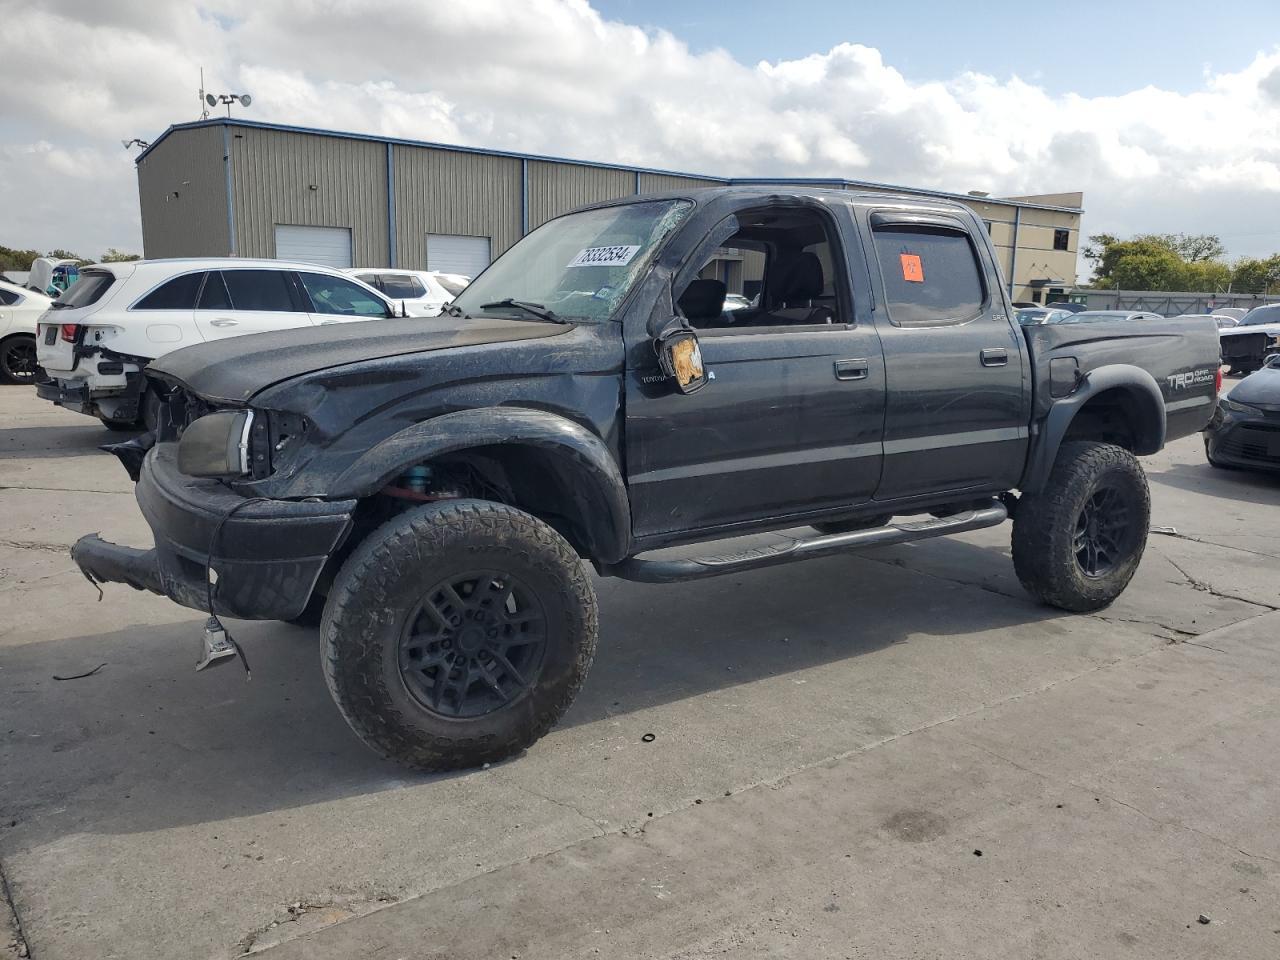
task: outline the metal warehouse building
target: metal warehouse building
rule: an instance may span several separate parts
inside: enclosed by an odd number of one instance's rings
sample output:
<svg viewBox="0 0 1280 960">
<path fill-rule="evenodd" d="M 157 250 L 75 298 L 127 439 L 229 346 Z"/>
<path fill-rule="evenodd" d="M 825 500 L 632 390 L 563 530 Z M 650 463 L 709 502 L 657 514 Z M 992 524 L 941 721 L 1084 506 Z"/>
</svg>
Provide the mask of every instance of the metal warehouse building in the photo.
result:
<svg viewBox="0 0 1280 960">
<path fill-rule="evenodd" d="M 220 118 L 171 126 L 136 159 L 145 257 L 234 256 L 290 259 L 340 266 L 392 266 L 475 275 L 529 230 L 579 205 L 640 193 L 691 189 L 733 183 L 801 184 L 851 190 L 897 192 L 959 200 L 969 205 L 988 225 L 1014 300 L 1043 300 L 1047 294 L 1069 291 L 1074 283 L 1083 194 L 1070 193 L 1004 198 L 953 194 L 837 178 L 772 179 L 715 177 Z M 735 265 L 726 261 L 723 275 L 734 288 Z"/>
</svg>

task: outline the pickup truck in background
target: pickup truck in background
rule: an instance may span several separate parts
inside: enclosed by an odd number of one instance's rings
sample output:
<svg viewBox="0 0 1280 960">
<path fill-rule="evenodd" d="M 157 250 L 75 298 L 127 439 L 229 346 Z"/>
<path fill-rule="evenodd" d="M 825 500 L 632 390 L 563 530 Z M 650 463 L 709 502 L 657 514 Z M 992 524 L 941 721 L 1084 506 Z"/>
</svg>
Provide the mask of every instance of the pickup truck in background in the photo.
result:
<svg viewBox="0 0 1280 960">
<path fill-rule="evenodd" d="M 156 540 L 149 551 L 82 537 L 72 553 L 90 580 L 124 582 L 210 613 L 205 660 L 227 652 L 217 616 L 320 622 L 325 678 L 353 730 L 382 755 L 425 770 L 451 769 L 500 760 L 535 742 L 560 718 L 583 682 L 597 642 L 597 605 L 589 572 L 649 582 L 684 581 L 997 525 L 1012 516 L 1013 562 L 1022 584 L 1043 603 L 1083 612 L 1106 606 L 1126 587 L 1144 553 L 1151 505 L 1139 457 L 1206 426 L 1221 386 L 1217 331 L 1212 319 L 1018 326 L 984 225 L 960 204 L 883 194 L 734 187 L 614 200 L 554 219 L 525 237 L 482 273 L 440 318 L 258 334 L 174 351 L 146 370 L 160 398 L 156 435 L 116 446 Z M 726 284 L 750 275 L 760 290 L 748 307 L 725 311 Z M 746 549 L 716 542 L 760 531 L 791 531 Z M 681 544 L 688 556 L 651 554 Z"/>
</svg>

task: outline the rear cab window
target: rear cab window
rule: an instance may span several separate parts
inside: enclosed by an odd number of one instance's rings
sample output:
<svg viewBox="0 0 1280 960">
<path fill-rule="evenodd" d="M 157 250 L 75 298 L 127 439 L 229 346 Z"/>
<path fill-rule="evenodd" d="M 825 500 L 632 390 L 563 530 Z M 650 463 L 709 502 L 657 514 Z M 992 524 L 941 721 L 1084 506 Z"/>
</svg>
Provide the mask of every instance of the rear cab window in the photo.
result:
<svg viewBox="0 0 1280 960">
<path fill-rule="evenodd" d="M 965 322 L 978 316 L 984 309 L 988 298 L 981 266 L 970 238 L 957 223 L 954 229 L 947 226 L 892 222 L 873 224 L 874 245 L 883 280 L 890 321 L 899 326 L 930 325 Z"/>
<path fill-rule="evenodd" d="M 416 278 L 407 275 L 383 274 L 379 276 L 380 282 L 377 286 L 389 297 L 393 299 L 417 299 L 426 295 L 426 289 Z"/>
</svg>

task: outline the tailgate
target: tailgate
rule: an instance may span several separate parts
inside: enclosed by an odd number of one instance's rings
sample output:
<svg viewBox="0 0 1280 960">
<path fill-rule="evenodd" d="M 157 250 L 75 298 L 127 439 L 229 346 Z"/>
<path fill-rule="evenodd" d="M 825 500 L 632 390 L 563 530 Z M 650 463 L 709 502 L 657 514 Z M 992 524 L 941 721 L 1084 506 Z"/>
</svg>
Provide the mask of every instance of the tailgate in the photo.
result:
<svg viewBox="0 0 1280 960">
<path fill-rule="evenodd" d="M 73 371 L 76 365 L 75 344 L 63 338 L 61 325 L 56 323 L 39 322 L 37 330 L 37 361 L 42 368 L 52 373 Z M 82 327 L 76 329 L 77 335 Z M 76 325 L 68 325 L 69 328 Z"/>
</svg>

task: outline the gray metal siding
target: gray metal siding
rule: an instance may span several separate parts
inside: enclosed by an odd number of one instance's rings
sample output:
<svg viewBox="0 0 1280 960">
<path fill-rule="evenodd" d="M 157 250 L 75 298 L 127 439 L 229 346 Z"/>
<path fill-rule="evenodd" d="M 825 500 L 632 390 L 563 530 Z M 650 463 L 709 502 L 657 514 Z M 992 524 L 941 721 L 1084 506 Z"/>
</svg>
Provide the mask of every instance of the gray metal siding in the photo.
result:
<svg viewBox="0 0 1280 960">
<path fill-rule="evenodd" d="M 426 235 L 441 234 L 489 237 L 491 256 L 495 258 L 520 238 L 521 192 L 521 160 L 397 145 L 393 146 L 394 156 L 398 260 L 401 268 L 420 269 L 427 268 Z"/>
<path fill-rule="evenodd" d="M 640 178 L 640 193 L 650 193 L 689 190 L 723 185 L 723 181 L 707 178 L 702 178 L 670 175 L 641 173 Z"/>
<path fill-rule="evenodd" d="M 144 256 L 150 259 L 193 256 L 227 256 L 231 250 L 227 218 L 222 127 L 204 127 L 170 135 L 138 163 L 137 169 Z"/>
<path fill-rule="evenodd" d="M 249 257 L 275 257 L 275 225 L 281 224 L 351 228 L 354 266 L 386 266 L 389 260 L 385 146 L 377 143 L 232 126 L 233 191 L 239 256 Z"/>
<path fill-rule="evenodd" d="M 635 172 L 626 170 L 589 167 L 572 164 L 529 161 L 529 226 L 530 230 L 555 217 L 583 205 L 635 194 Z"/>
</svg>

